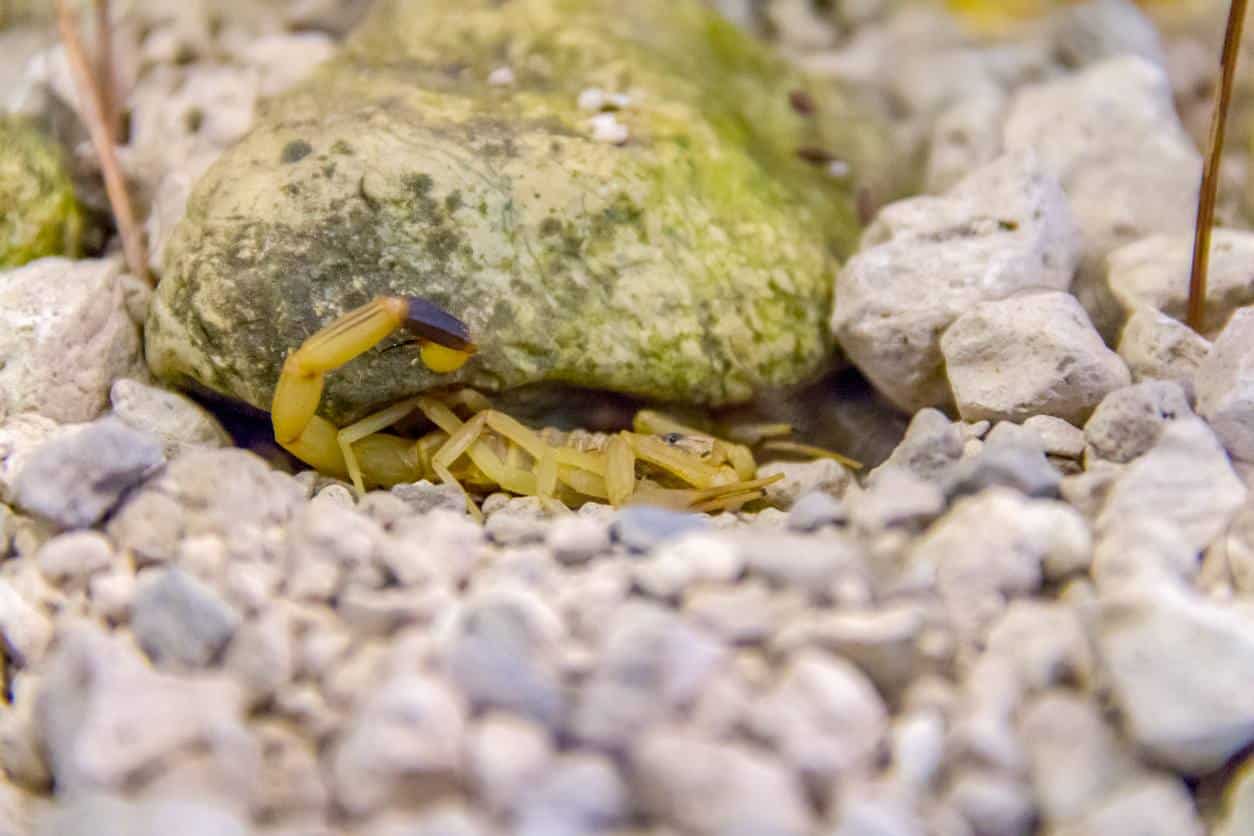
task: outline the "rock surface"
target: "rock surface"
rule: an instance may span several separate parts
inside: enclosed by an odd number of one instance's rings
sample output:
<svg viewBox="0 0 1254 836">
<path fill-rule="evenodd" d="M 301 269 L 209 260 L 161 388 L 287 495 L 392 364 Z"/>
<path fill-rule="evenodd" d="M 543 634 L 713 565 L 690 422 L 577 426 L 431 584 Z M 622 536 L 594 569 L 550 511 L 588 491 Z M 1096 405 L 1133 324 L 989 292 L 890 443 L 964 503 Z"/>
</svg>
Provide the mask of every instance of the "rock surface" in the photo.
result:
<svg viewBox="0 0 1254 836">
<path fill-rule="evenodd" d="M 32 410 L 60 422 L 92 421 L 107 407 L 111 382 L 139 368 L 139 335 L 124 306 L 123 286 L 117 260 L 81 261 L 48 258 L 0 274 L 0 416 Z"/>
<path fill-rule="evenodd" d="M 1198 411 L 1210 424 L 1233 457 L 1247 462 L 1254 461 L 1254 308 L 1241 308 L 1235 312 L 1214 344 L 1210 353 L 1199 367 L 1195 383 L 1198 396 Z"/>
<path fill-rule="evenodd" d="M 969 176 L 943 196 L 914 198 L 885 207 L 863 237 L 861 250 L 839 271 L 831 327 L 846 354 L 897 407 L 913 412 L 926 406 L 948 406 L 954 401 L 944 373 L 940 339 L 946 328 L 978 302 L 1001 299 L 1028 289 L 1066 290 L 1070 286 L 1078 255 L 1078 236 L 1064 194 L 1034 152 L 1005 156 Z"/>
<path fill-rule="evenodd" d="M 1185 320 L 1194 236 L 1190 232 L 1176 235 L 1153 235 L 1110 252 L 1107 265 L 1109 290 L 1122 309 L 1125 318 L 1145 305 L 1180 321 Z M 1224 327 L 1236 309 L 1254 303 L 1254 282 L 1247 268 L 1254 255 L 1254 235 L 1245 230 L 1213 229 L 1208 268 L 1206 302 L 1203 309 L 1202 335 L 1213 340 Z"/>
<path fill-rule="evenodd" d="M 53 140 L 28 121 L 8 115 L 0 115 L 0 205 L 7 207 L 0 219 L 0 269 L 17 267 L 40 258 L 51 256 L 77 257 L 81 250 L 86 221 L 70 176 L 67 155 Z"/>
<path fill-rule="evenodd" d="M 1201 157 L 1176 116 L 1169 79 L 1163 68 L 1134 55 L 1124 55 L 1087 67 L 1074 75 L 1020 90 L 1012 100 L 1004 128 L 1005 147 L 1009 151 L 1025 148 L 1038 149 L 1048 170 L 1061 181 L 1082 233 L 1082 259 L 1074 290 L 1101 334 L 1113 338 L 1122 319 L 1120 309 L 1105 287 L 1105 257 L 1116 248 L 1157 233 L 1183 233 L 1192 228 L 1201 169 Z"/>
<path fill-rule="evenodd" d="M 1120 358 L 1107 348 L 1076 299 L 1067 293 L 1054 292 L 1021 295 L 977 304 L 957 319 L 945 332 L 939 343 L 958 410 L 965 421 L 996 420 L 1022 421 L 1035 415 L 1050 415 L 1077 423 L 1084 421 L 1106 394 L 1130 382 L 1130 374 Z"/>
<path fill-rule="evenodd" d="M 337 423 L 372 407 L 451 381 L 494 391 L 548 381 L 714 405 L 742 401 L 764 386 L 800 383 L 825 363 L 830 346 L 824 323 L 832 266 L 828 248 L 848 249 L 856 229 L 849 184 L 819 175 L 796 151 L 809 146 L 854 162 L 874 149 L 873 132 L 828 86 L 811 84 L 694 1 L 645 0 L 624 7 L 602 0 L 508 4 L 477 0 L 409 6 L 401 2 L 380 3 L 337 58 L 322 67 L 308 84 L 272 100 L 263 121 L 210 169 L 190 199 L 187 217 L 167 247 L 166 272 L 147 324 L 147 359 L 166 380 L 201 385 L 266 409 L 283 358 L 321 325 L 380 293 L 428 297 L 464 320 L 479 344 L 478 355 L 459 373 L 439 380 L 418 362 L 416 349 L 393 343 L 328 379 L 326 409 Z M 613 118 L 629 129 L 630 143 L 600 140 L 578 100 L 589 86 L 615 91 L 624 68 L 631 67 L 631 92 Z M 810 115 L 789 107 L 789 91 L 802 88 L 818 104 Z M 507 54 L 516 82 L 504 87 L 487 81 Z"/>
</svg>

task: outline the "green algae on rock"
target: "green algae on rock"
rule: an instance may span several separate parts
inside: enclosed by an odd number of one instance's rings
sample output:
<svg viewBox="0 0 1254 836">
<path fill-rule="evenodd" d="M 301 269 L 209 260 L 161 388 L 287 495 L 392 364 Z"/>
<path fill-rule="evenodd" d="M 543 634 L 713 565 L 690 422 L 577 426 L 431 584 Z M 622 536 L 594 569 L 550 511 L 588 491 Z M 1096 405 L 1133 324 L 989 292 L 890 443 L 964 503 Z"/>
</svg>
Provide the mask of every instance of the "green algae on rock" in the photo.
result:
<svg viewBox="0 0 1254 836">
<path fill-rule="evenodd" d="M 85 225 L 83 212 L 77 200 L 63 150 L 29 121 L 14 117 L 0 116 L 0 208 L 0 268 L 16 267 L 46 256 L 78 256 Z"/>
<path fill-rule="evenodd" d="M 849 250 L 857 234 L 852 179 L 836 177 L 816 163 L 835 158 L 857 166 L 884 145 L 832 88 L 809 82 L 695 0 L 381 0 L 342 51 L 301 87 L 271 102 L 253 132 L 220 159 L 198 184 L 172 241 L 146 330 L 148 363 L 166 380 L 205 387 L 266 409 L 283 359 L 322 324 L 382 293 L 429 297 L 467 322 L 481 347 L 475 358 L 454 376 L 437 377 L 420 365 L 415 347 L 396 337 L 329 377 L 323 412 L 338 423 L 418 391 L 457 382 L 492 392 L 543 382 L 602 389 L 654 399 L 716 405 L 745 401 L 762 388 L 794 384 L 813 375 L 832 355 L 827 319 L 835 257 Z M 610 118 L 628 130 L 625 143 L 598 137 L 581 92 L 593 88 L 626 94 L 628 102 Z"/>
</svg>

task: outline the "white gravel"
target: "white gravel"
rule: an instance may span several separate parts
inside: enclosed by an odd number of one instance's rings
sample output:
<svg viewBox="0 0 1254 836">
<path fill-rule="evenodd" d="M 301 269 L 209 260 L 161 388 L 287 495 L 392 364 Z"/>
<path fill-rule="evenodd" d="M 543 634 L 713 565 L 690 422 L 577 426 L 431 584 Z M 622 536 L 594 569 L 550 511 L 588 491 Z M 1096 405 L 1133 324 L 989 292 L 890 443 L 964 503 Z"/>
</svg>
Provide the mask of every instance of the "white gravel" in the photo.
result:
<svg viewBox="0 0 1254 836">
<path fill-rule="evenodd" d="M 763 465 L 758 475 L 782 474 L 764 511 L 714 516 L 596 505 L 558 514 L 535 500 L 490 496 L 484 525 L 469 518 L 457 490 L 424 482 L 364 495 L 313 474 L 290 475 L 233 443 L 220 422 L 188 396 L 154 385 L 141 363 L 138 327 L 148 298 L 112 259 L 46 260 L 0 273 L 0 635 L 7 706 L 0 713 L 0 834 L 197 836 L 1031 836 L 1247 834 L 1254 831 L 1254 560 L 1251 234 L 1237 218 L 1215 236 L 1205 334 L 1181 323 L 1199 155 L 1172 107 L 1212 71 L 1128 0 L 1081 2 L 1004 39 L 974 39 L 943 12 L 876 0 L 823 5 L 795 0 L 726 0 L 717 4 L 744 26 L 767 25 L 787 55 L 823 75 L 849 80 L 863 104 L 892 113 L 901 158 L 921 160 L 920 195 L 883 206 L 836 280 L 832 327 L 847 359 L 912 420 L 897 448 L 867 474 L 828 460 Z M 148 2 L 122 30 L 133 139 L 121 152 L 158 255 L 198 173 L 249 127 L 257 102 L 299 78 L 334 46 L 361 4 L 336 0 L 266 0 L 210 26 L 211 2 Z M 27 112 L 72 106 L 62 55 L 14 48 L 0 63 Z M 588 87 L 582 99 L 603 141 L 622 142 L 635 101 Z M 487 82 L 508 87 L 523 65 L 483 68 Z"/>
</svg>

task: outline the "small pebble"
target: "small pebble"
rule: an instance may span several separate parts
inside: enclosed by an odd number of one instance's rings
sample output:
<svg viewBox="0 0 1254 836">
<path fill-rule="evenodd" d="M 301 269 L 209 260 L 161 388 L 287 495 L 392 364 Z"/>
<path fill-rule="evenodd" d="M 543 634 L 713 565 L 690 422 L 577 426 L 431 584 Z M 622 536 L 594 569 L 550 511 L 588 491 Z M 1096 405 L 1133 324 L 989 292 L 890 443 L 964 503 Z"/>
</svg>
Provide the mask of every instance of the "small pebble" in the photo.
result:
<svg viewBox="0 0 1254 836">
<path fill-rule="evenodd" d="M 689 532 L 705 529 L 709 526 L 708 520 L 700 515 L 679 512 L 647 506 L 630 506 L 620 510 L 615 514 L 611 529 L 613 538 L 633 552 L 648 552 L 661 543 Z"/>
</svg>

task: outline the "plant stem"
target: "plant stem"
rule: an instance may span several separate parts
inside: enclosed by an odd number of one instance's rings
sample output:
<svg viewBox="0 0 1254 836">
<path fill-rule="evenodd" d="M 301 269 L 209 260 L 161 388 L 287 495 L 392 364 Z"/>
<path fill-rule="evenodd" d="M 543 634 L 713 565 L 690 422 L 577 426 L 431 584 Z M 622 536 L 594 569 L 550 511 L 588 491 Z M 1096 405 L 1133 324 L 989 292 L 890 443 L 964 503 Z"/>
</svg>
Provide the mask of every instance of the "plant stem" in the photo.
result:
<svg viewBox="0 0 1254 836">
<path fill-rule="evenodd" d="M 115 144 L 120 141 L 122 129 L 118 99 L 117 79 L 114 67 L 113 46 L 110 7 L 110 0 L 95 0 L 97 38 L 96 71 L 102 114 L 111 139 Z"/>
<path fill-rule="evenodd" d="M 94 147 L 99 157 L 107 194 L 116 219 L 126 261 L 131 273 L 149 284 L 153 283 L 147 269 L 147 260 L 141 231 L 136 222 L 113 142 L 102 111 L 98 88 L 93 78 L 77 28 L 77 20 L 66 4 L 66 0 L 56 0 L 56 8 L 61 39 L 65 47 L 86 124 Z"/>
<path fill-rule="evenodd" d="M 1221 79 L 1212 119 L 1196 217 L 1194 247 L 1188 297 L 1187 324 L 1200 334 L 1203 328 L 1204 310 L 1211 235 L 1226 126 L 1247 5 L 1247 0 L 1231 0 L 1221 62 Z"/>
</svg>

